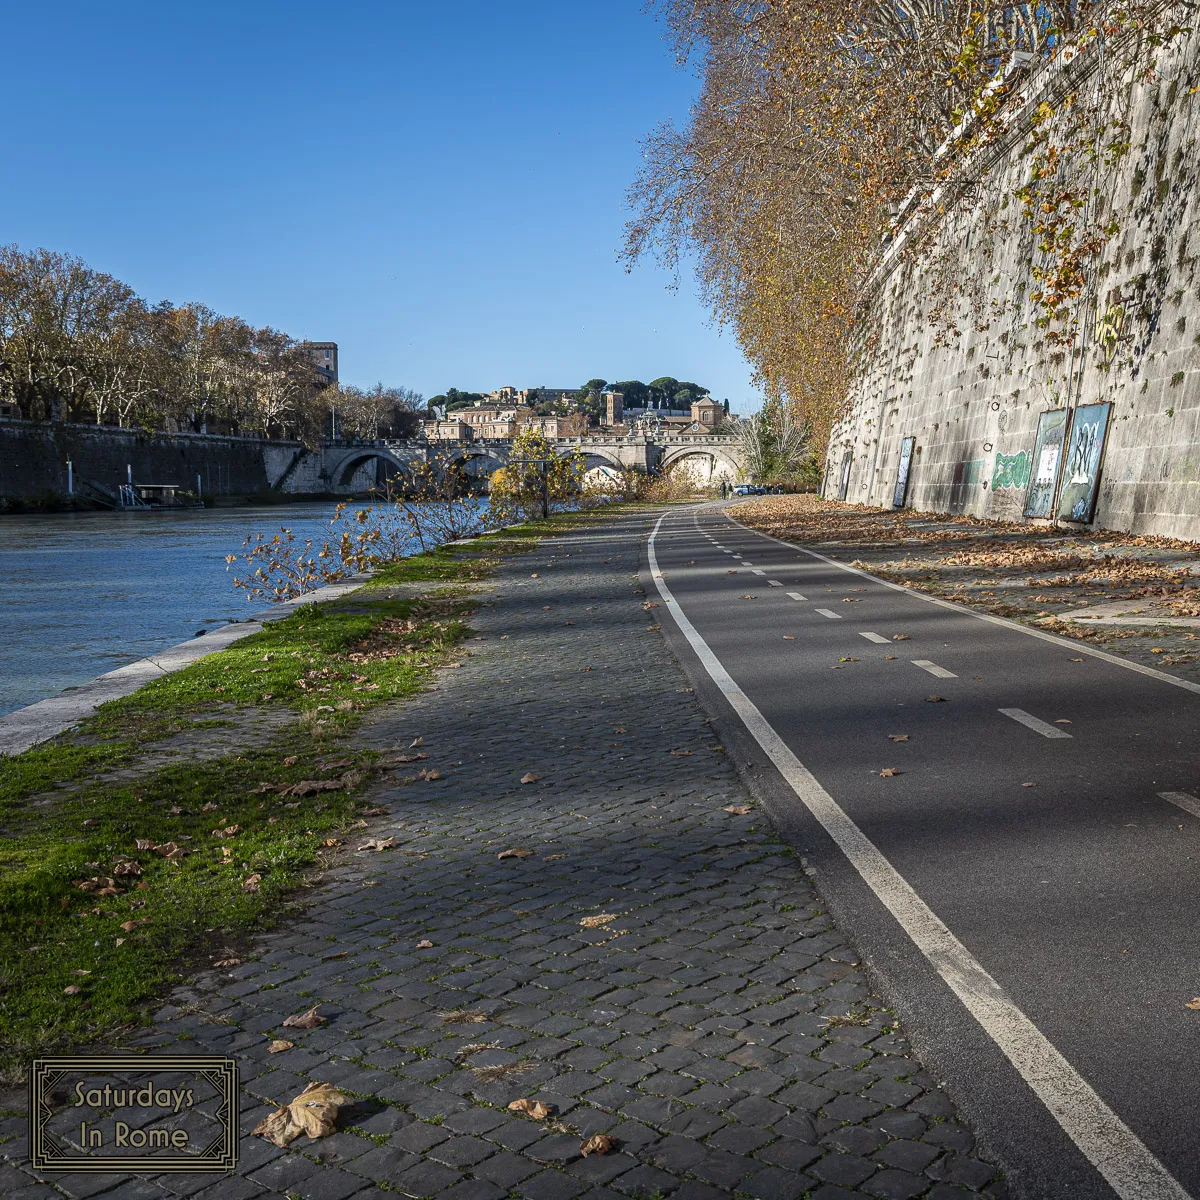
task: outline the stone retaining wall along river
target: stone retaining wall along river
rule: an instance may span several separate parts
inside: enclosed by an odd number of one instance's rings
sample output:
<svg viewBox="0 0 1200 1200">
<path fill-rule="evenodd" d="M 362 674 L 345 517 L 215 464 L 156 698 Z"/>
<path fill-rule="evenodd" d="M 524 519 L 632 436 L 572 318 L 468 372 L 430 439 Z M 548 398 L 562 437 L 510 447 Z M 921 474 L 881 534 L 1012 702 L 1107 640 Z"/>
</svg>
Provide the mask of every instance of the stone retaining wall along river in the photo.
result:
<svg viewBox="0 0 1200 1200">
<path fill-rule="evenodd" d="M 266 491 L 282 476 L 301 447 L 299 443 L 217 435 L 182 433 L 155 433 L 111 427 L 0 419 L 0 499 L 30 500 L 68 493 L 68 460 L 73 464 L 74 491 L 86 497 L 91 483 L 113 492 L 126 481 L 131 467 L 134 480 L 140 483 L 171 483 L 193 493 L 198 485 L 204 497 L 245 496 Z"/>
<path fill-rule="evenodd" d="M 902 219 L 874 279 L 861 321 L 860 371 L 848 414 L 831 435 L 824 495 L 854 502 L 1013 520 L 1049 514 L 1087 523 L 1093 502 L 1096 526 L 1200 539 L 1200 223 L 1197 139 L 1200 125 L 1200 31 L 1171 42 L 1152 77 L 1113 79 L 1113 67 L 1130 45 L 1095 43 L 1072 62 L 1066 54 L 1027 77 L 1018 70 L 1010 79 L 1006 131 L 967 162 L 960 182 Z M 1089 205 L 1067 220 L 1104 229 L 1099 260 L 1084 257 L 1086 280 L 1075 302 L 1081 315 L 1075 343 L 1057 341 L 1036 298 L 1049 258 L 1017 193 L 1033 178 L 1035 133 L 1065 141 L 1073 94 L 1084 104 L 1103 96 L 1100 143 L 1127 136 L 1130 149 L 1076 179 Z"/>
</svg>

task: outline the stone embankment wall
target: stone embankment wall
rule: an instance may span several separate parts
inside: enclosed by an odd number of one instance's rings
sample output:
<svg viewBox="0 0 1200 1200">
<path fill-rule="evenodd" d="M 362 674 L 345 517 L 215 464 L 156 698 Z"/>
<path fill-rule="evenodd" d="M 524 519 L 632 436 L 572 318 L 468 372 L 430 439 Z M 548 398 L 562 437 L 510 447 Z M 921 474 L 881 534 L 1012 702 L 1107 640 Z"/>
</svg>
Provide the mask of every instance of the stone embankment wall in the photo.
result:
<svg viewBox="0 0 1200 1200">
<path fill-rule="evenodd" d="M 0 419 L 0 497 L 32 499 L 52 494 L 66 495 L 68 488 L 67 460 L 72 461 L 76 493 L 84 494 L 89 480 L 113 491 L 126 480 L 129 466 L 138 483 L 172 483 L 194 492 L 198 475 L 202 494 L 211 497 L 248 495 L 274 486 L 302 447 L 297 443 L 211 435 L 149 433 L 113 428 Z M 289 479 L 290 490 L 321 490 L 319 456 L 314 466 L 299 475 L 295 469 Z"/>
<path fill-rule="evenodd" d="M 847 415 L 832 431 L 823 494 L 859 503 L 892 505 L 905 438 L 914 438 L 905 504 L 916 509 L 1022 521 L 1030 482 L 1050 461 L 1034 445 L 1042 412 L 1112 403 L 1097 477 L 1095 526 L 1200 540 L 1200 190 L 1197 185 L 1200 85 L 1200 33 L 1170 45 L 1151 80 L 1128 78 L 1111 96 L 1095 90 L 1105 63 L 1096 47 L 1016 80 L 1006 106 L 1007 134 L 976 154 L 970 183 L 939 198 L 901 224 L 876 273 L 861 323 L 858 378 Z M 1046 258 L 1016 192 L 1030 181 L 1031 130 L 1073 88 L 1081 95 L 1102 95 L 1110 116 L 1122 115 L 1129 123 L 1130 149 L 1094 176 L 1102 197 L 1099 217 L 1111 230 L 1082 295 L 1077 345 L 1056 343 L 1040 320 L 1035 269 Z M 1058 462 L 1073 451 L 1069 437 Z"/>
</svg>

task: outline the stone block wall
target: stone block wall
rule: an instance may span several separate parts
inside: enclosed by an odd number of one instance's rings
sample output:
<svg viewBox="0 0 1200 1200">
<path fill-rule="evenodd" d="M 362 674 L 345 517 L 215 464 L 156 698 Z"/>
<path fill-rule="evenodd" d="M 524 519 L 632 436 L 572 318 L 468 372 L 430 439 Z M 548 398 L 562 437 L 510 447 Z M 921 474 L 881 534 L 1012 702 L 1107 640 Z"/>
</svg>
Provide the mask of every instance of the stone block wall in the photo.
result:
<svg viewBox="0 0 1200 1200">
<path fill-rule="evenodd" d="M 1099 78 L 1094 50 L 1046 66 L 1013 87 L 1007 135 L 977 158 L 974 187 L 940 199 L 938 216 L 916 216 L 900 228 L 873 279 L 857 349 L 861 368 L 846 415 L 831 435 L 823 494 L 872 505 L 891 505 L 904 437 L 916 439 L 906 501 L 909 508 L 1021 521 L 1039 415 L 1048 410 L 1108 401 L 1113 405 L 1102 463 L 1094 525 L 1200 540 L 1200 189 L 1196 173 L 1200 167 L 1200 32 L 1173 42 L 1151 80 L 1127 81 L 1110 103 L 1129 119 L 1132 148 L 1097 181 L 1117 228 L 1101 253 L 1074 348 L 1053 343 L 1038 323 L 1033 266 L 1040 260 L 1035 234 L 1014 193 L 1029 179 L 1028 136 L 1036 106 Z M 1119 306 L 1115 347 L 1099 336 L 1097 320 Z"/>
</svg>

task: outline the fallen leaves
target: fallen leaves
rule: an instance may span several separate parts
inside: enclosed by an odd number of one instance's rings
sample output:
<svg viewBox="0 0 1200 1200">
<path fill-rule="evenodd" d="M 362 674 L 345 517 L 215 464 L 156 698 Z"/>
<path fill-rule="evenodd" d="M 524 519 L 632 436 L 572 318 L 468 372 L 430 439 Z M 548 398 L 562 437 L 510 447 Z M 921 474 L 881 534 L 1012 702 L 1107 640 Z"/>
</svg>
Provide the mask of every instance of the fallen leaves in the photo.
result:
<svg viewBox="0 0 1200 1200">
<path fill-rule="evenodd" d="M 260 873 L 256 872 L 249 875 L 242 883 L 242 889 L 244 893 L 251 893 L 259 891 L 262 878 Z"/>
<path fill-rule="evenodd" d="M 795 640 L 795 635 L 782 635 L 784 640 Z"/>
<path fill-rule="evenodd" d="M 229 957 L 213 963 L 214 968 L 221 969 L 231 968 L 240 965 L 243 960 L 236 957 Z"/>
<path fill-rule="evenodd" d="M 935 703 L 946 702 L 946 698 L 941 696 L 926 696 L 926 702 Z"/>
<path fill-rule="evenodd" d="M 1200 997 L 1197 997 L 1186 1003 L 1185 1003 L 1184 1007 L 1190 1010 L 1196 1011 L 1200 1011 Z"/>
<path fill-rule="evenodd" d="M 110 877 L 93 877 L 89 879 L 75 882 L 75 886 L 81 890 L 101 896 L 117 896 L 121 894 L 115 885 L 115 880 Z"/>
<path fill-rule="evenodd" d="M 393 848 L 396 844 L 396 840 L 395 835 L 387 838 L 379 838 L 369 839 L 357 847 L 357 851 L 370 851 L 379 852 Z"/>
<path fill-rule="evenodd" d="M 887 735 L 889 739 L 895 742 L 908 742 L 910 735 L 906 734 L 901 735 Z"/>
<path fill-rule="evenodd" d="M 78 985 L 73 984 L 63 989 L 63 994 L 69 996 L 78 995 L 83 989 Z"/>
<path fill-rule="evenodd" d="M 526 772 L 520 779 L 520 784 L 531 784 L 538 781 L 539 777 L 535 772 Z"/>
<path fill-rule="evenodd" d="M 336 1121 L 339 1108 L 353 1102 L 331 1085 L 315 1080 L 289 1103 L 264 1119 L 252 1132 L 252 1136 L 261 1136 L 283 1149 L 302 1133 L 313 1139 L 328 1136 L 336 1131 Z"/>
<path fill-rule="evenodd" d="M 743 600 L 753 600 L 757 598 L 757 595 L 747 594 L 742 597 Z"/>
<path fill-rule="evenodd" d="M 132 932 L 139 927 L 150 923 L 149 918 L 141 918 L 139 919 L 132 919 L 122 923 L 120 927 L 126 933 Z"/>
<path fill-rule="evenodd" d="M 879 776 L 888 778 L 897 776 L 902 773 L 898 768 L 888 767 L 882 769 L 878 772 Z"/>
<path fill-rule="evenodd" d="M 416 943 L 416 949 L 427 949 L 434 948 L 434 943 L 427 939 L 422 939 Z"/>
<path fill-rule="evenodd" d="M 511 858 L 522 859 L 527 858 L 532 856 L 533 852 L 529 850 L 521 848 L 510 848 L 497 853 L 497 859 L 502 860 Z"/>
<path fill-rule="evenodd" d="M 510 1111 L 523 1113 L 536 1120 L 544 1120 L 551 1115 L 551 1108 L 544 1103 L 526 1098 L 520 1098 L 509 1103 L 507 1107 Z"/>
<path fill-rule="evenodd" d="M 290 1016 L 283 1021 L 283 1026 L 290 1028 L 311 1029 L 316 1028 L 327 1022 L 327 1018 L 319 1014 L 318 1010 L 321 1006 L 317 1005 L 303 1013 Z"/>
<path fill-rule="evenodd" d="M 619 914 L 607 913 L 601 913 L 582 918 L 579 922 L 579 925 L 584 928 L 591 929 L 604 927 L 616 919 Z"/>
<path fill-rule="evenodd" d="M 894 634 L 892 638 L 893 642 L 894 641 L 910 640 L 910 635 L 902 634 Z"/>
<path fill-rule="evenodd" d="M 838 662 L 840 663 L 855 662 L 860 661 L 856 658 L 847 656 L 845 657 L 839 657 Z"/>
<path fill-rule="evenodd" d="M 274 1039 L 269 1044 L 267 1048 L 269 1054 L 276 1054 L 294 1048 L 294 1043 L 284 1039 Z"/>
<path fill-rule="evenodd" d="M 608 1154 L 616 1148 L 617 1142 L 609 1135 L 597 1134 L 589 1138 L 580 1145 L 580 1155 L 586 1157 L 592 1154 Z"/>
<path fill-rule="evenodd" d="M 172 860 L 180 858 L 187 854 L 193 852 L 177 845 L 174 841 L 163 843 L 156 843 L 152 840 L 146 839 L 135 839 L 135 846 L 137 850 L 157 853 L 163 857 Z"/>
<path fill-rule="evenodd" d="M 752 805 L 740 804 L 732 804 L 725 807 L 723 811 L 733 815 L 741 816 L 748 815 L 753 811 Z"/>
</svg>

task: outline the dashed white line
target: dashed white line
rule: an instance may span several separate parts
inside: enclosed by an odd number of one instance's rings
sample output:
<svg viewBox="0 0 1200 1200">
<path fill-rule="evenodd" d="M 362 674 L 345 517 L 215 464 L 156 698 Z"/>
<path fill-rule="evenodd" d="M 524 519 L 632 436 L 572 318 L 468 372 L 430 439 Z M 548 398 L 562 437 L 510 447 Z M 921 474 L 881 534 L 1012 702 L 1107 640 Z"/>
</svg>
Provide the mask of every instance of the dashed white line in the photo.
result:
<svg viewBox="0 0 1200 1200">
<path fill-rule="evenodd" d="M 788 592 L 787 595 L 792 599 L 796 601 L 806 601 L 806 597 L 800 593 L 792 592 Z"/>
<path fill-rule="evenodd" d="M 890 644 L 889 639 L 886 638 L 873 632 L 860 632 L 860 636 L 871 642 L 878 644 Z"/>
<path fill-rule="evenodd" d="M 666 516 L 662 516 L 649 537 L 648 556 L 652 577 L 675 622 L 713 681 L 797 797 L 820 822 L 853 867 L 962 1004 L 998 1046 L 1067 1135 L 1123 1200 L 1190 1200 L 1186 1190 L 1017 1005 L 809 771 L 735 681 L 681 609 L 662 577 L 655 551 L 655 538 Z"/>
<path fill-rule="evenodd" d="M 1197 817 L 1200 817 L 1200 799 L 1190 794 L 1181 792 L 1160 792 L 1158 796 Z"/>
<path fill-rule="evenodd" d="M 909 660 L 915 665 L 938 678 L 957 678 L 956 674 L 941 667 L 929 660 Z"/>
<path fill-rule="evenodd" d="M 760 569 L 753 569 L 752 573 L 759 576 L 765 576 L 765 571 Z"/>
<path fill-rule="evenodd" d="M 781 582 L 776 580 L 768 580 L 769 586 L 774 587 L 781 587 L 783 586 Z"/>
<path fill-rule="evenodd" d="M 817 608 L 815 611 L 819 614 L 830 619 L 841 619 L 840 615 L 830 610 L 822 608 Z"/>
<path fill-rule="evenodd" d="M 1053 725 L 1045 722 L 1018 708 L 1002 708 L 997 711 L 1047 738 L 1070 738 L 1074 736 Z"/>
</svg>

